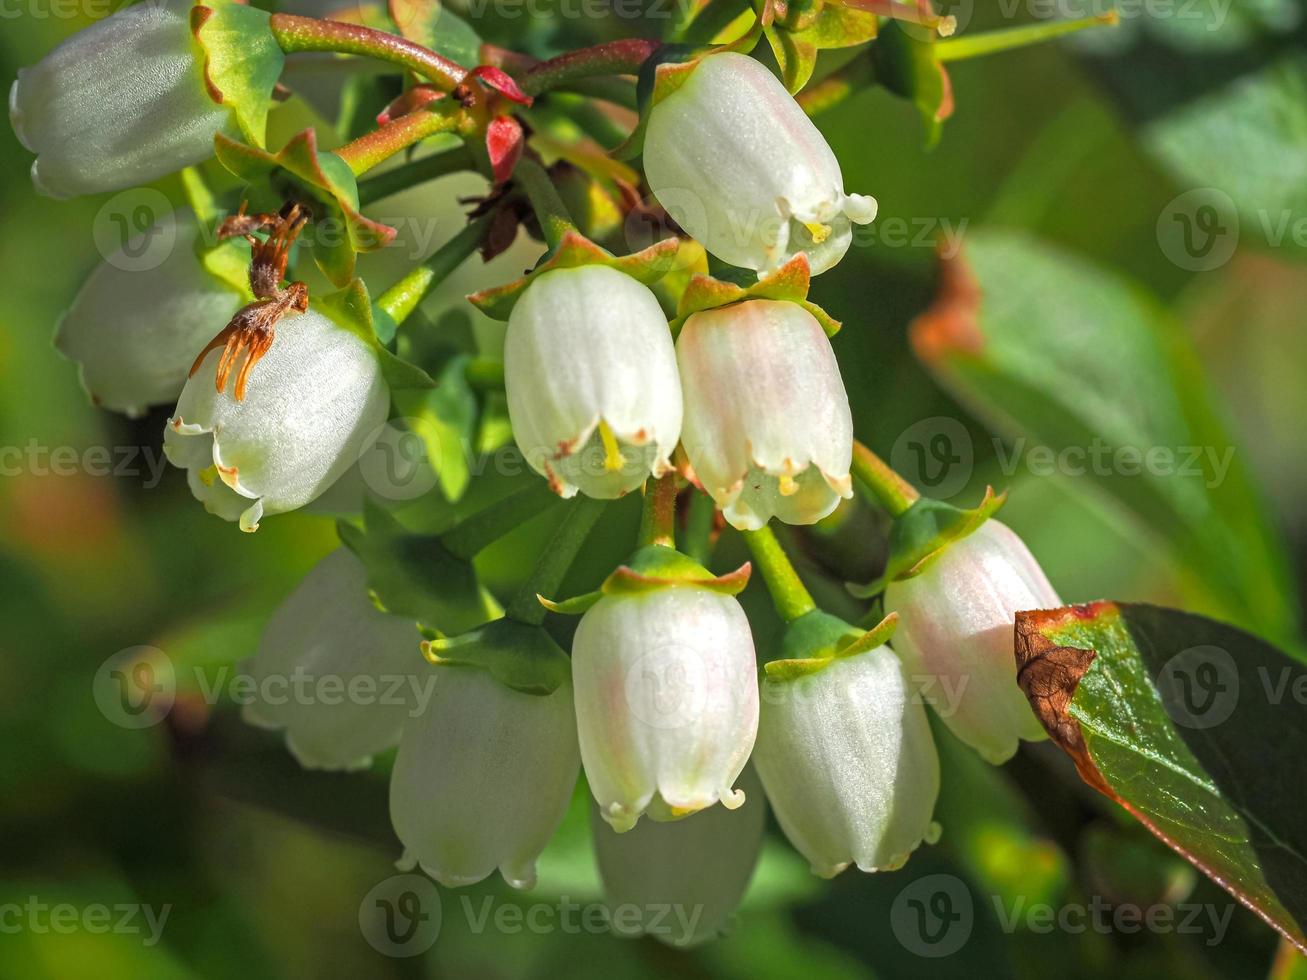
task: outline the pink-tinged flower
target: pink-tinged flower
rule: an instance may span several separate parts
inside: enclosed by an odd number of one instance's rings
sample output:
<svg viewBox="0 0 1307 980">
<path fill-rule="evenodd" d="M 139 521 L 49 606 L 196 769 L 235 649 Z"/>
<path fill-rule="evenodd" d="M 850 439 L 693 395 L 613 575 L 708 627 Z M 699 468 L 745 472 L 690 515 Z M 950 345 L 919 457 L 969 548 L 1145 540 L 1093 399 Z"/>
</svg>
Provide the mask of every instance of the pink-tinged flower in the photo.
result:
<svg viewBox="0 0 1307 980">
<path fill-rule="evenodd" d="M 1017 683 L 1014 650 L 1014 624 L 1017 611 L 1060 607 L 1062 602 L 1022 540 L 1004 524 L 990 518 L 970 534 L 950 544 L 920 575 L 889 583 L 885 595 L 885 610 L 899 613 L 900 624 L 892 642 L 916 673 L 931 682 L 926 694 L 952 732 L 992 763 L 1003 763 L 1015 753 L 1020 739 L 1039 740 L 1047 736 Z"/>
<path fill-rule="evenodd" d="M 681 439 L 696 476 L 734 526 L 748 531 L 763 527 L 773 515 L 789 524 L 811 524 L 832 513 L 841 498 L 851 497 L 852 416 L 836 358 L 822 327 L 804 307 L 788 302 L 753 300 L 693 314 L 685 323 L 676 346 L 686 409 Z"/>
<path fill-rule="evenodd" d="M 545 272 L 532 282 L 511 312 L 505 342 L 505 378 L 509 412 L 515 438 L 530 465 L 565 498 L 580 492 L 595 498 L 615 498 L 666 472 L 681 431 L 682 399 L 674 349 L 667 321 L 652 291 L 635 279 L 609 267 L 594 265 Z"/>
<path fill-rule="evenodd" d="M 758 61 L 736 52 L 705 56 L 682 85 L 652 106 L 643 149 L 644 168 L 653 194 L 682 228 L 724 262 L 763 273 L 776 269 L 800 252 L 806 253 L 814 276 L 836 265 L 852 243 L 852 225 L 872 222 L 878 209 L 873 197 L 845 194 L 839 162 L 822 135 L 776 77 Z"/>
</svg>

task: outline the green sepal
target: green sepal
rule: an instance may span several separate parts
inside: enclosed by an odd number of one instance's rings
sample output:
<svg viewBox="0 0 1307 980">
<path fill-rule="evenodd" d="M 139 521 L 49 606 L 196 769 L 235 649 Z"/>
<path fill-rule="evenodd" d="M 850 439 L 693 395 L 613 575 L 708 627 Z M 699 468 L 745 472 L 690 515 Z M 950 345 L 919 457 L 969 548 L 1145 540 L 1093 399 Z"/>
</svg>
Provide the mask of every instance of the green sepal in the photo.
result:
<svg viewBox="0 0 1307 980">
<path fill-rule="evenodd" d="M 894 521 L 889 540 L 889 556 L 885 572 L 867 585 L 847 584 L 849 591 L 859 598 L 869 598 L 880 594 L 890 582 L 912 578 L 926 570 L 950 545 L 974 532 L 1000 509 L 1006 500 L 1006 493 L 996 495 L 991 487 L 987 487 L 984 498 L 976 508 L 968 510 L 926 497 L 920 498 L 903 514 Z"/>
<path fill-rule="evenodd" d="M 645 285 L 652 285 L 674 268 L 680 244 L 677 238 L 667 238 L 634 254 L 615 256 L 578 232 L 568 231 L 552 254 L 525 276 L 510 283 L 473 294 L 468 298 L 477 308 L 494 319 L 507 320 L 515 304 L 534 279 L 548 271 L 594 265 L 602 265 L 624 273 Z"/>
<path fill-rule="evenodd" d="M 642 152 L 650 113 L 656 105 L 682 87 L 702 60 L 716 53 L 730 51 L 746 53 L 753 49 L 763 34 L 764 20 L 760 16 L 749 31 L 738 39 L 723 45 L 700 47 L 685 45 L 665 44 L 642 64 L 637 80 L 637 96 L 638 122 L 629 138 L 610 152 L 613 157 L 620 160 L 629 160 L 639 156 Z"/>
<path fill-rule="evenodd" d="M 880 19 L 874 14 L 841 5 L 826 5 L 813 16 L 805 18 L 800 26 L 793 28 L 779 21 L 769 24 L 764 31 L 788 91 L 794 95 L 811 79 L 819 51 L 857 46 L 876 38 Z"/>
<path fill-rule="evenodd" d="M 605 580 L 599 590 L 583 594 L 567 600 L 553 601 L 541 596 L 538 601 L 550 612 L 566 615 L 582 615 L 605 596 L 620 595 L 635 595 L 663 589 L 689 585 L 732 596 L 740 594 L 748 584 L 752 568 L 749 562 L 727 575 L 716 576 L 697 562 L 675 549 L 661 545 L 648 545 L 637 550 L 627 563 L 614 570 Z"/>
<path fill-rule="evenodd" d="M 436 535 L 416 534 L 407 530 L 390 514 L 365 496 L 363 509 L 364 527 L 344 521 L 338 522 L 338 533 L 343 544 L 359 557 L 367 569 L 367 584 L 379 608 L 391 613 L 412 618 L 422 626 L 448 633 L 461 633 L 483 623 L 487 617 L 487 604 L 471 562 L 452 555 Z"/>
<path fill-rule="evenodd" d="M 259 148 L 265 145 L 267 119 L 276 85 L 283 71 L 285 56 L 270 27 L 270 14 L 265 11 L 230 0 L 206 0 L 192 7 L 190 15 L 191 30 L 202 52 L 205 83 L 211 98 L 217 103 L 230 109 L 245 139 Z"/>
<path fill-rule="evenodd" d="M 811 279 L 809 262 L 805 253 L 800 252 L 778 268 L 747 286 L 708 275 L 694 275 L 682 295 L 677 310 L 677 316 L 671 323 L 673 333 L 677 335 L 687 319 L 693 314 L 748 300 L 772 300 L 796 303 L 813 315 L 828 336 L 834 336 L 841 327 L 840 323 L 815 304 L 807 300 Z"/>
<path fill-rule="evenodd" d="M 233 140 L 219 133 L 214 139 L 217 159 L 236 176 L 247 183 L 266 210 L 277 211 L 287 199 L 296 200 L 311 211 L 316 232 L 326 221 L 330 234 L 314 234 L 314 257 L 324 274 L 338 287 L 347 287 L 353 279 L 357 253 L 377 250 L 391 243 L 397 234 L 396 229 L 364 217 L 360 212 L 356 178 L 344 160 L 332 153 L 318 152 L 315 130 L 307 129 L 294 137 L 276 154 Z"/>
<path fill-rule="evenodd" d="M 764 667 L 768 680 L 780 682 L 798 680 L 818 672 L 837 660 L 852 657 L 878 649 L 890 640 L 898 624 L 898 614 L 892 613 L 870 630 L 863 632 L 843 620 L 814 608 L 788 625 L 782 641 L 782 657 L 767 663 Z"/>
<path fill-rule="evenodd" d="M 724 595 L 737 596 L 747 585 L 752 567 L 749 562 L 727 575 L 716 576 L 697 562 L 677 550 L 661 545 L 648 545 L 637 550 L 625 565 L 620 566 L 609 575 L 599 590 L 605 595 L 635 594 L 684 585 L 706 588 Z"/>
<path fill-rule="evenodd" d="M 954 104 L 951 81 L 947 71 L 937 54 L 934 41 L 914 37 L 895 22 L 886 25 L 871 50 L 877 80 L 887 89 L 909 100 L 917 107 L 925 127 L 925 146 L 933 148 L 941 138 L 943 122 L 952 115 Z"/>
<path fill-rule="evenodd" d="M 374 310 L 367 288 L 361 279 L 355 278 L 349 285 L 335 293 L 312 301 L 312 308 L 331 319 L 335 324 L 357 336 L 373 348 L 377 355 L 384 379 L 392 393 L 405 390 L 427 390 L 435 387 L 436 383 L 423 369 L 391 353 L 381 342 L 375 329 Z"/>
<path fill-rule="evenodd" d="M 555 692 L 570 677 L 571 667 L 568 656 L 542 627 L 504 617 L 457 636 L 430 640 L 422 644 L 423 654 L 435 666 L 475 667 L 486 670 L 501 684 L 525 694 L 547 696 Z"/>
</svg>

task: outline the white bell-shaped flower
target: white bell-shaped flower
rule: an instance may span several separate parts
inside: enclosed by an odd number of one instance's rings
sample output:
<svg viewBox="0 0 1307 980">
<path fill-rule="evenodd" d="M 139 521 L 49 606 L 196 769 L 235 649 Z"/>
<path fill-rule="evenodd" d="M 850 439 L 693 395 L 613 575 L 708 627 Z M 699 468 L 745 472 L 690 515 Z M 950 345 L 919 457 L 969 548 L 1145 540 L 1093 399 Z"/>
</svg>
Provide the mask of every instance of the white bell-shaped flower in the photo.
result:
<svg viewBox="0 0 1307 980">
<path fill-rule="evenodd" d="M 736 599 L 703 586 L 683 584 L 630 593 L 606 595 L 584 614 L 574 637 L 572 661 L 581 752 L 590 786 L 604 818 L 619 833 L 631 829 L 644 812 L 659 820 L 677 819 L 720 802 L 727 808 L 739 807 L 745 795 L 733 787 L 752 749 L 759 719 L 754 647 L 748 620 Z"/>
<path fill-rule="evenodd" d="M 435 694 L 427 710 L 406 724 L 390 782 L 391 822 L 406 851 L 400 867 L 419 866 L 441 884 L 453 887 L 479 882 L 499 869 L 506 882 L 516 888 L 532 888 L 536 881 L 536 861 L 567 812 L 580 768 L 571 684 L 566 681 L 547 697 L 523 693 L 502 685 L 488 670 L 473 666 L 438 666 Z"/>
<path fill-rule="evenodd" d="M 733 526 L 743 530 L 758 530 L 774 515 L 787 524 L 811 524 L 832 513 L 841 498 L 851 497 L 852 420 L 847 396 L 831 344 L 816 319 L 805 308 L 790 302 L 754 300 L 693 314 L 685 323 L 676 346 L 686 407 L 682 441 L 694 472 Z"/>
<path fill-rule="evenodd" d="M 227 322 L 243 304 L 240 293 L 206 270 L 193 249 L 200 230 L 192 212 L 181 211 L 159 223 L 96 268 L 61 321 L 54 340 L 59 351 L 78 364 L 82 385 L 97 405 L 135 417 L 152 405 L 174 402 L 182 390 L 194 358 L 214 333 L 214 324 Z M 143 243 L 162 235 L 170 235 L 173 244 L 157 266 L 138 270 L 132 258 Z"/>
<path fill-rule="evenodd" d="M 597 862 L 614 931 L 627 935 L 649 935 L 672 946 L 691 947 L 722 934 L 748 888 L 763 845 L 766 809 L 762 787 L 751 767 L 746 767 L 739 779 L 747 801 L 735 811 L 716 806 L 685 819 L 671 822 L 642 821 L 628 833 L 617 833 L 601 819 L 591 820 Z"/>
<path fill-rule="evenodd" d="M 768 676 L 762 691 L 762 714 L 754 760 L 772 808 L 787 837 L 819 876 L 832 877 L 853 863 L 863 871 L 891 870 L 902 866 L 921 841 L 933 842 L 939 832 L 932 819 L 939 786 L 938 758 L 926 714 L 895 652 L 883 645 L 868 651 L 836 658 L 816 671 L 785 679 Z"/>
<path fill-rule="evenodd" d="M 30 170 L 37 190 L 56 198 L 95 193 L 143 184 L 213 156 L 213 139 L 218 132 L 238 133 L 230 109 L 216 103 L 206 89 L 202 62 L 189 22 L 189 3 L 146 2 L 124 9 L 71 36 L 33 67 L 21 69 L 10 91 L 10 119 L 19 141 L 38 156 Z"/>
<path fill-rule="evenodd" d="M 994 764 L 1003 763 L 1015 753 L 1019 739 L 1041 740 L 1047 735 L 1017 683 L 1014 647 L 1015 612 L 1060 607 L 1062 602 L 1022 540 L 1006 526 L 991 518 L 970 534 L 953 543 L 918 576 L 889 583 L 885 593 L 885 610 L 899 613 L 900 624 L 892 642 L 921 681 L 923 694 L 953 733 Z"/>
<path fill-rule="evenodd" d="M 746 55 L 729 52 L 705 56 L 680 87 L 655 104 L 650 112 L 643 152 L 645 172 L 654 196 L 683 229 L 723 262 L 764 273 L 775 269 L 800 252 L 807 253 L 813 276 L 836 265 L 852 243 L 852 225 L 870 223 L 878 209 L 873 197 L 846 194 L 839 163 L 823 136 L 768 68 Z"/>
<path fill-rule="evenodd" d="M 212 512 L 250 532 L 256 529 L 262 516 L 294 510 L 315 499 L 338 479 L 378 437 L 389 413 L 390 396 L 376 351 L 357 335 L 318 312 L 289 316 L 278 325 L 275 340 L 249 376 L 248 392 L 243 400 L 236 400 L 234 378 L 223 391 L 216 391 L 215 380 L 222 349 L 211 350 L 187 382 L 165 432 L 164 449 L 173 465 L 186 469 L 191 492 Z"/>
<path fill-rule="evenodd" d="M 261 727 L 284 730 L 288 748 L 305 768 L 352 769 L 367 766 L 373 755 L 397 745 L 407 717 L 424 709 L 435 685 L 433 673 L 420 654 L 420 635 L 413 621 L 380 611 L 369 597 L 363 563 L 344 547 L 323 558 L 276 611 L 264 631 L 256 654 L 246 665 L 254 689 L 242 712 L 245 721 Z"/>
<path fill-rule="evenodd" d="M 674 350 L 668 324 L 652 291 L 635 279 L 609 267 L 594 265 L 546 272 L 532 282 L 511 312 L 505 340 L 504 359 L 508 408 L 515 438 L 530 465 L 566 498 L 580 491 L 595 498 L 615 498 L 666 472 L 681 431 L 682 403 Z"/>
</svg>

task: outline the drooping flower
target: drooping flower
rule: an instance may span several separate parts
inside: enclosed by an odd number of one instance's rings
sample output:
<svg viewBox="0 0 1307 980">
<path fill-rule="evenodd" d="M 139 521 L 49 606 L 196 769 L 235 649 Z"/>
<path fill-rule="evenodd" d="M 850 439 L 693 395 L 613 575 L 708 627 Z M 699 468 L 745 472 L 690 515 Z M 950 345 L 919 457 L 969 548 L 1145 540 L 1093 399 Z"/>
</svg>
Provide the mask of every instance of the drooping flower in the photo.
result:
<svg viewBox="0 0 1307 980">
<path fill-rule="evenodd" d="M 565 815 L 580 771 L 571 683 L 567 679 L 549 695 L 532 695 L 506 687 L 487 670 L 476 666 L 444 665 L 431 668 L 437 672 L 436 691 L 427 710 L 406 723 L 390 784 L 390 818 L 406 851 L 400 867 L 418 866 L 442 884 L 452 888 L 481 881 L 498 868 L 507 883 L 516 888 L 532 888 L 536 882 L 535 862 Z"/>
<path fill-rule="evenodd" d="M 211 157 L 216 133 L 238 134 L 231 108 L 215 102 L 206 87 L 203 63 L 188 17 L 189 4 L 173 0 L 167 3 L 142 3 L 120 11 L 71 36 L 33 67 L 20 70 L 10 92 L 10 119 L 19 141 L 37 156 L 30 173 L 38 191 L 56 198 L 95 193 L 143 184 Z"/>
<path fill-rule="evenodd" d="M 901 867 L 921 842 L 934 840 L 938 831 L 931 821 L 939 786 L 939 761 L 924 710 L 897 655 L 890 648 L 819 611 L 810 612 L 832 643 L 828 656 L 773 662 L 763 687 L 761 718 L 754 760 L 771 805 L 786 836 L 819 876 L 832 877 L 852 864 L 867 872 Z M 801 619 L 793 625 L 812 628 Z"/>
<path fill-rule="evenodd" d="M 851 497 L 852 418 L 839 367 L 829 341 L 815 317 L 796 303 L 753 300 L 694 314 L 687 319 L 676 345 L 685 400 L 684 448 L 699 480 L 736 528 L 756 531 L 773 516 L 789 524 L 811 524 L 832 513 L 841 498 Z"/>
<path fill-rule="evenodd" d="M 321 560 L 274 613 L 263 633 L 257 653 L 246 665 L 254 684 L 253 699 L 242 708 L 245 721 L 261 727 L 284 730 L 288 748 L 305 768 L 352 769 L 366 766 L 373 755 L 397 745 L 407 716 L 424 710 L 431 688 L 420 681 L 433 679 L 419 651 L 420 636 L 413 621 L 380 611 L 368 596 L 365 566 L 353 553 L 342 547 Z"/>
<path fill-rule="evenodd" d="M 141 416 L 150 405 L 174 402 L 182 390 L 195 355 L 212 335 L 213 325 L 230 319 L 242 303 L 239 292 L 205 269 L 193 250 L 200 228 L 191 211 L 180 211 L 166 220 L 175 231 L 172 247 L 157 267 L 136 270 L 124 251 L 110 257 L 95 269 L 60 322 L 54 342 L 63 354 L 79 364 L 82 385 L 97 405 L 132 416 Z M 145 241 L 163 233 L 163 221 L 144 234 Z M 136 243 L 128 242 L 123 249 L 136 248 Z"/>
<path fill-rule="evenodd" d="M 749 766 L 741 773 L 740 784 L 748 799 L 738 810 L 713 807 L 685 819 L 669 822 L 641 821 L 630 832 L 618 834 L 601 819 L 591 820 L 596 856 L 607 904 L 614 912 L 613 929 L 621 934 L 648 935 L 675 947 L 692 947 L 722 934 L 747 889 L 762 848 L 767 814 L 761 785 Z M 629 910 L 638 911 L 638 919 L 627 918 Z"/>
<path fill-rule="evenodd" d="M 668 579 L 662 569 L 637 573 L 623 568 L 609 582 L 618 582 L 584 614 L 574 638 L 572 662 L 581 753 L 590 786 L 604 818 L 618 832 L 629 830 L 646 811 L 655 820 L 674 820 L 721 802 L 727 808 L 739 807 L 745 795 L 733 786 L 752 750 L 758 722 L 758 698 L 753 643 L 749 623 L 738 601 L 698 566 L 692 568 L 694 578 Z"/>
<path fill-rule="evenodd" d="M 533 281 L 512 310 L 505 341 L 504 362 L 509 413 L 516 441 L 531 466 L 567 498 L 579 491 L 596 498 L 615 498 L 666 472 L 681 431 L 682 403 L 674 349 L 666 319 L 652 291 L 633 278 L 609 267 L 594 265 L 546 272 Z"/>
<path fill-rule="evenodd" d="M 836 265 L 851 245 L 852 225 L 872 222 L 878 206 L 872 197 L 845 194 L 840 165 L 825 139 L 773 74 L 764 65 L 742 54 L 727 52 L 704 57 L 682 85 L 652 107 L 644 143 L 644 166 L 654 196 L 684 230 L 724 262 L 763 273 L 775 269 L 800 252 L 807 253 L 814 276 Z"/>
<path fill-rule="evenodd" d="M 996 765 L 1014 755 L 1020 739 L 1039 740 L 1047 735 L 1017 683 L 1013 638 L 1016 611 L 1059 607 L 1063 604 L 1027 547 L 1013 531 L 991 518 L 969 534 L 953 542 L 918 575 L 890 582 L 885 591 L 885 609 L 899 613 L 900 625 L 893 642 L 912 670 L 933 682 L 927 695 L 941 718 L 958 737 Z"/>
<path fill-rule="evenodd" d="M 171 463 L 186 470 L 191 491 L 210 511 L 252 532 L 263 516 L 291 511 L 315 499 L 338 479 L 378 437 L 387 418 L 390 398 L 376 350 L 358 335 L 315 310 L 283 320 L 276 339 L 259 362 L 245 399 L 236 400 L 233 381 L 219 392 L 214 385 L 223 350 L 210 351 L 187 382 L 165 432 L 164 448 Z"/>
</svg>

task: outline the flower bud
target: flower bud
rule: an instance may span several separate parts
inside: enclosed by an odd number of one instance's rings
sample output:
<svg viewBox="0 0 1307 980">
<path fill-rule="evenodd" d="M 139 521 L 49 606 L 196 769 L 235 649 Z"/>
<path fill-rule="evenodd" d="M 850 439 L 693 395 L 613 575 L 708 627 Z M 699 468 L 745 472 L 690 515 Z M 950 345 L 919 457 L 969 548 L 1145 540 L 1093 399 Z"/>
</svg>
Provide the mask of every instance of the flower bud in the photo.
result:
<svg viewBox="0 0 1307 980">
<path fill-rule="evenodd" d="M 1014 648 L 1015 612 L 1063 605 L 1036 561 L 1016 533 L 992 518 L 970 534 L 948 545 L 941 555 L 916 576 L 889 583 L 885 593 L 885 609 L 899 613 L 900 625 L 893 641 L 915 675 L 920 674 L 931 683 L 923 693 L 952 732 L 992 763 L 1003 763 L 1015 753 L 1019 739 L 1038 740 L 1047 736 L 1017 683 Z"/>
<path fill-rule="evenodd" d="M 501 684 L 487 669 L 461 666 L 437 666 L 436 692 L 427 710 L 406 723 L 390 784 L 391 821 L 406 850 L 400 867 L 419 866 L 443 886 L 454 887 L 479 882 L 498 869 L 510 886 L 530 889 L 536 882 L 536 861 L 566 814 L 580 769 L 571 684 L 567 681 L 546 697 L 522 693 Z"/>
<path fill-rule="evenodd" d="M 748 799 L 736 811 L 715 806 L 685 819 L 671 822 L 642 821 L 628 833 L 619 834 L 601 820 L 591 820 L 597 861 L 614 930 L 624 935 L 649 935 L 672 946 L 691 947 L 722 934 L 745 893 L 762 849 L 766 812 L 761 784 L 748 766 L 739 777 Z M 641 912 L 637 923 L 625 917 L 631 909 Z"/>
<path fill-rule="evenodd" d="M 406 717 L 425 708 L 431 687 L 420 682 L 434 680 L 419 650 L 420 636 L 413 621 L 380 611 L 369 598 L 364 565 L 349 549 L 341 548 L 322 559 L 279 607 L 263 632 L 257 653 L 248 664 L 258 697 L 243 707 L 243 718 L 252 725 L 285 730 L 287 747 L 305 768 L 352 769 L 368 766 L 372 755 L 397 745 Z"/>
<path fill-rule="evenodd" d="M 853 433 L 849 404 L 832 346 L 816 319 L 800 305 L 786 302 L 755 300 L 693 314 L 685 323 L 676 346 L 685 400 L 684 448 L 698 478 L 733 526 L 747 531 L 762 528 L 773 515 L 789 524 L 811 524 L 832 513 L 841 498 L 852 496 L 851 464 Z"/>
<path fill-rule="evenodd" d="M 189 4 L 146 2 L 124 9 L 71 36 L 33 67 L 20 70 L 10 92 L 10 119 L 17 137 L 27 149 L 39 155 L 30 172 L 37 191 L 56 197 L 89 194 L 143 184 L 213 156 L 213 137 L 221 131 L 237 134 L 230 109 L 216 103 L 206 89 L 203 66 L 188 18 Z"/>
<path fill-rule="evenodd" d="M 840 165 L 820 132 L 767 67 L 744 55 L 728 52 L 704 57 L 681 86 L 656 103 L 650 113 L 642 156 L 648 181 L 656 198 L 683 229 L 723 262 L 764 273 L 777 268 L 801 251 L 807 253 L 813 276 L 836 265 L 852 242 L 852 224 L 867 224 L 875 218 L 877 204 L 871 197 L 845 194 Z"/>
<path fill-rule="evenodd" d="M 221 393 L 214 386 L 222 349 L 215 349 L 206 356 L 183 389 L 175 414 L 165 429 L 164 449 L 171 463 L 186 470 L 191 491 L 208 510 L 250 532 L 256 529 L 262 516 L 294 510 L 315 499 L 338 479 L 377 437 L 388 415 L 390 398 L 376 351 L 355 333 L 314 311 L 284 319 L 274 341 L 250 376 L 249 391 L 242 401 L 233 396 L 234 381 Z"/>
<path fill-rule="evenodd" d="M 533 281 L 511 312 L 505 342 L 504 361 L 509 414 L 517 444 L 532 467 L 547 478 L 560 494 L 568 498 L 579 491 L 596 498 L 615 498 L 666 472 L 681 431 L 682 405 L 675 355 L 668 324 L 652 291 L 633 278 L 605 266 L 585 266 L 546 272 Z"/>
<path fill-rule="evenodd" d="M 239 292 L 207 271 L 193 250 L 200 230 L 192 212 L 181 211 L 147 231 L 143 240 L 150 240 L 170 223 L 176 232 L 170 252 L 157 267 L 136 271 L 124 256 L 131 243 L 96 268 L 61 321 L 54 341 L 60 352 L 79 364 L 82 385 L 97 405 L 137 418 L 151 405 L 174 402 L 182 390 L 195 356 L 214 333 L 214 324 L 229 321 L 243 303 Z"/>
<path fill-rule="evenodd" d="M 867 872 L 900 868 L 922 841 L 933 842 L 939 831 L 931 820 L 939 787 L 938 758 L 927 718 L 896 654 L 883 644 L 864 652 L 835 657 L 817 669 L 787 677 L 769 676 L 764 683 L 762 713 L 754 760 L 770 803 L 785 834 L 818 875 L 831 878 L 852 863 Z"/>
<path fill-rule="evenodd" d="M 572 663 L 581 751 L 587 777 L 604 819 L 619 833 L 631 829 L 645 811 L 656 820 L 674 820 L 720 802 L 730 810 L 742 804 L 745 795 L 732 787 L 749 756 L 757 730 L 758 702 L 754 648 L 748 621 L 737 600 L 703 585 L 682 584 L 606 595 L 584 614 L 575 634 Z"/>
</svg>

